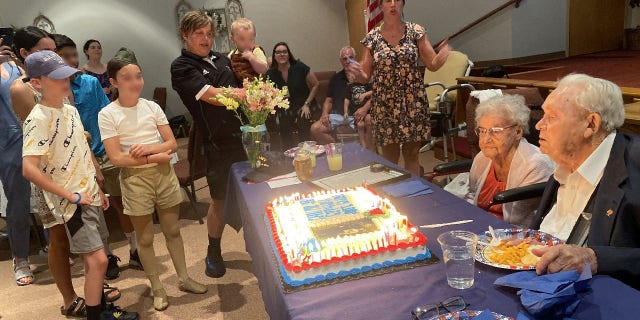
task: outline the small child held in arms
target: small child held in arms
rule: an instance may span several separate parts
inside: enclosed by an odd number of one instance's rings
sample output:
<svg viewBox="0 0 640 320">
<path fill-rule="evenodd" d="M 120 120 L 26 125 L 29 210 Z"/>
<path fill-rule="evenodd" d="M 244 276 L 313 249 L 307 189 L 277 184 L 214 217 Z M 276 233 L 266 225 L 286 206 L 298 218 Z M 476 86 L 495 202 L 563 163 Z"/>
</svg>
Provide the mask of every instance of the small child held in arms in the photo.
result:
<svg viewBox="0 0 640 320">
<path fill-rule="evenodd" d="M 83 259 L 85 270 L 84 299 L 76 300 L 78 310 L 86 308 L 86 319 L 99 319 L 104 307 L 101 302 L 105 272 L 107 267 L 107 258 L 103 248 L 100 219 L 104 220 L 103 213 L 109 206 L 109 202 L 98 185 L 91 149 L 87 142 L 81 120 L 76 108 L 64 103 L 63 99 L 71 94 L 69 77 L 81 71 L 70 67 L 55 53 L 46 49 L 29 55 L 25 61 L 25 67 L 32 86 L 42 94 L 42 100 L 32 108 L 24 123 L 23 150 L 23 175 L 29 180 L 42 189 L 45 201 L 58 224 L 64 224 L 69 238 L 71 252 L 79 254 Z"/>
<path fill-rule="evenodd" d="M 375 152 L 375 144 L 373 138 L 373 133 L 371 127 L 371 117 L 369 113 L 371 102 L 372 87 L 370 83 L 362 84 L 351 80 L 348 84 L 347 93 L 344 102 L 344 119 L 350 123 L 356 122 L 357 130 L 360 144 L 370 150 Z M 349 118 L 350 114 L 354 118 Z"/>
<path fill-rule="evenodd" d="M 255 44 L 256 30 L 252 21 L 245 18 L 240 18 L 232 22 L 230 40 L 235 44 L 236 48 L 230 52 L 228 56 L 231 61 L 232 68 L 239 86 L 241 87 L 244 79 L 252 80 L 260 75 L 264 75 L 267 70 L 267 59 L 263 49 Z"/>
<path fill-rule="evenodd" d="M 134 53 L 129 49 L 121 48 L 113 59 L 108 62 L 107 69 L 112 87 L 116 89 L 118 98 L 99 112 L 98 119 L 102 141 L 109 158 L 114 165 L 121 167 L 120 180 L 124 213 L 129 216 L 137 235 L 138 251 L 144 270 L 150 282 L 153 295 L 153 305 L 156 310 L 165 310 L 169 305 L 166 292 L 160 280 L 153 244 L 154 240 L 153 212 L 157 211 L 161 229 L 165 237 L 167 247 L 179 280 L 179 290 L 199 294 L 207 292 L 206 286 L 191 279 L 187 272 L 183 241 L 180 233 L 179 206 L 182 201 L 182 195 L 178 181 L 170 161 L 177 148 L 177 143 L 164 113 L 158 104 L 140 97 L 144 84 L 142 72 Z"/>
</svg>

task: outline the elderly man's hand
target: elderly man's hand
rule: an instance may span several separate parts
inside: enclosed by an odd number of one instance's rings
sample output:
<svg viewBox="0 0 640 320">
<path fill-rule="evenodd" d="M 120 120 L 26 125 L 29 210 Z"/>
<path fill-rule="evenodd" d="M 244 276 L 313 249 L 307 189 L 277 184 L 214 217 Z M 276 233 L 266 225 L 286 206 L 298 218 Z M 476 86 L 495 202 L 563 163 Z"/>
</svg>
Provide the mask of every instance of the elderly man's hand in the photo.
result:
<svg viewBox="0 0 640 320">
<path fill-rule="evenodd" d="M 533 249 L 532 253 L 542 258 L 536 263 L 536 272 L 538 275 L 546 273 L 550 274 L 568 270 L 577 270 L 579 273 L 583 271 L 585 264 L 589 263 L 591 270 L 593 274 L 597 273 L 597 259 L 595 253 L 591 248 L 585 247 L 581 247 L 574 245 L 567 245 L 564 244 L 560 245 L 537 249 Z"/>
</svg>

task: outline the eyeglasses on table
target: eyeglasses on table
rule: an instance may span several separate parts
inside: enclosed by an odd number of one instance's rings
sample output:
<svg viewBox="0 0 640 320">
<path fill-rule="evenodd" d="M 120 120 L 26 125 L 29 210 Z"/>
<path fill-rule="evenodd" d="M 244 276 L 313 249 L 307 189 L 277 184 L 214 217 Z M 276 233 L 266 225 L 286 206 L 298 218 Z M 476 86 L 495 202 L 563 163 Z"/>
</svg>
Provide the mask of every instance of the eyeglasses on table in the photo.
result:
<svg viewBox="0 0 640 320">
<path fill-rule="evenodd" d="M 455 297 L 448 298 L 436 304 L 428 304 L 415 307 L 411 312 L 414 320 L 427 320 L 440 315 L 452 312 L 465 310 L 464 309 L 468 306 L 464 300 L 461 296 L 453 296 Z"/>
</svg>

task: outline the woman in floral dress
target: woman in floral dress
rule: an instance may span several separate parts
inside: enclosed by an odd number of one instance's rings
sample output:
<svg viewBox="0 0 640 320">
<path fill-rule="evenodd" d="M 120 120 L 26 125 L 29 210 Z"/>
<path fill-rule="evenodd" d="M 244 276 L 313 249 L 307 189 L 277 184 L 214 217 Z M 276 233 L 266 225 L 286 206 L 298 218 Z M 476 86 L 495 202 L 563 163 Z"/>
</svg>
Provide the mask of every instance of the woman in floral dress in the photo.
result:
<svg viewBox="0 0 640 320">
<path fill-rule="evenodd" d="M 446 61 L 451 49 L 445 41 L 439 48 L 437 55 L 429 41 L 424 28 L 414 23 L 402 21 L 403 0 L 380 0 L 380 7 L 383 13 L 383 24 L 368 33 L 362 41 L 364 47 L 362 63 L 353 61 L 347 69 L 359 82 L 366 83 L 373 76 L 373 90 L 371 115 L 376 144 L 381 147 L 382 156 L 397 164 L 402 151 L 405 168 L 415 174 L 419 174 L 418 154 L 422 142 L 429 138 L 429 124 L 428 105 L 421 69 L 418 63 L 419 58 L 430 72 L 438 70 Z"/>
</svg>

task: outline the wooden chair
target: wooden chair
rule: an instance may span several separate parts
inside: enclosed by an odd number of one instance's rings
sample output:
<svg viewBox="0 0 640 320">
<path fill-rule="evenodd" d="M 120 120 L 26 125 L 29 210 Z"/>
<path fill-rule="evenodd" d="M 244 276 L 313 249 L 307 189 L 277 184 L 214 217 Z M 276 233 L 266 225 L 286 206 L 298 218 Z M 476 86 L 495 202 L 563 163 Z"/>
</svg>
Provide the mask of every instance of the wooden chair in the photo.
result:
<svg viewBox="0 0 640 320">
<path fill-rule="evenodd" d="M 167 88 L 163 87 L 156 87 L 154 90 L 153 97 L 153 101 L 157 103 L 161 108 L 162 110 L 166 112 Z"/>
<path fill-rule="evenodd" d="M 185 190 L 189 199 L 192 208 L 197 217 L 200 224 L 203 224 L 203 217 L 198 214 L 197 208 L 195 181 L 204 177 L 206 173 L 206 158 L 204 154 L 203 143 L 203 138 L 198 132 L 194 125 L 191 125 L 189 132 L 189 138 L 187 155 L 187 159 L 181 159 L 173 166 L 181 187 Z"/>
</svg>

